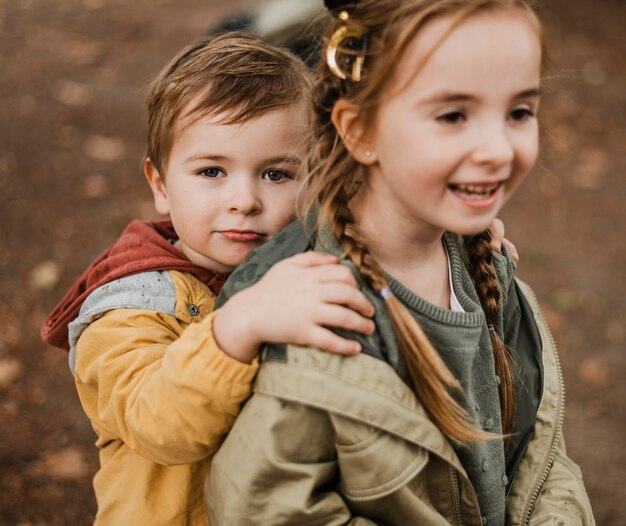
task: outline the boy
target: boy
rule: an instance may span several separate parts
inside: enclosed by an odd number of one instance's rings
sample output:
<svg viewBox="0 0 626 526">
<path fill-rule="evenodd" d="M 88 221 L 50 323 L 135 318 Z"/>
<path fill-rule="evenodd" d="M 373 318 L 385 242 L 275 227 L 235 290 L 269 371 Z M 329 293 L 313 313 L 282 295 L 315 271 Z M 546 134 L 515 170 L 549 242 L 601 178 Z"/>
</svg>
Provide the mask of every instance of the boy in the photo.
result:
<svg viewBox="0 0 626 526">
<path fill-rule="evenodd" d="M 148 148 L 143 171 L 153 192 L 156 210 L 172 220 L 155 223 L 132 221 L 117 242 L 91 265 L 48 318 L 41 335 L 49 343 L 70 349 L 70 360 L 80 400 L 96 431 L 101 467 L 94 479 L 98 508 L 95 524 L 208 524 L 202 491 L 210 456 L 217 449 L 251 391 L 251 383 L 257 369 L 257 348 L 262 341 L 284 341 L 321 346 L 333 352 L 358 353 L 359 343 L 342 339 L 323 326 L 330 325 L 364 333 L 373 332 L 373 307 L 356 288 L 351 272 L 327 256 L 312 254 L 286 261 L 224 308 L 212 314 L 215 299 L 227 275 L 253 250 L 274 236 L 295 217 L 294 206 L 307 128 L 307 72 L 303 64 L 289 53 L 275 49 L 255 37 L 235 34 L 200 40 L 173 59 L 153 81 L 146 100 L 149 116 Z"/>
</svg>

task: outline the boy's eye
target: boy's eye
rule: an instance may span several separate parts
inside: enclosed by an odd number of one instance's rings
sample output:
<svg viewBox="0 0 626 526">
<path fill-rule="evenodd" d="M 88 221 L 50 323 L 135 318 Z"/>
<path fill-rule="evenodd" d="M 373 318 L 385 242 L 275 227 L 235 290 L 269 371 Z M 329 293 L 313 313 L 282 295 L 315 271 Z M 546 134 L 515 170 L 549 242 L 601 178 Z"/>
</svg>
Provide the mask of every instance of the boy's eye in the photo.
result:
<svg viewBox="0 0 626 526">
<path fill-rule="evenodd" d="M 274 182 L 281 182 L 290 179 L 294 178 L 287 172 L 280 170 L 271 169 L 273 170 L 268 170 L 262 174 L 262 178 L 269 181 Z"/>
<path fill-rule="evenodd" d="M 437 121 L 447 124 L 457 124 L 465 120 L 465 115 L 460 111 L 451 111 L 441 115 L 437 117 Z"/>
<path fill-rule="evenodd" d="M 510 112 L 510 116 L 511 120 L 518 122 L 524 122 L 534 117 L 535 117 L 535 113 L 531 109 L 526 107 L 517 108 Z"/>
<path fill-rule="evenodd" d="M 205 168 L 199 172 L 199 175 L 201 175 L 208 178 L 215 178 L 219 177 L 224 174 L 223 170 L 222 170 L 218 168 Z"/>
</svg>

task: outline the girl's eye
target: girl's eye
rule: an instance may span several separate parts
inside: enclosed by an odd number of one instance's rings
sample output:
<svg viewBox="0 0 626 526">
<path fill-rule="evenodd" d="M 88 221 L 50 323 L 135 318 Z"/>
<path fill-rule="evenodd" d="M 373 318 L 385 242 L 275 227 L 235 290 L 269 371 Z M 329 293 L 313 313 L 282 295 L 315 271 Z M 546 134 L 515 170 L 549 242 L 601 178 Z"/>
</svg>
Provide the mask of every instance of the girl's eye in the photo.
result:
<svg viewBox="0 0 626 526">
<path fill-rule="evenodd" d="M 446 113 L 437 117 L 436 120 L 445 124 L 457 124 L 463 122 L 466 118 L 464 114 L 460 111 L 453 111 Z"/>
<path fill-rule="evenodd" d="M 524 122 L 534 117 L 535 117 L 535 113 L 529 108 L 524 107 L 522 108 L 517 108 L 510 112 L 510 117 L 512 121 L 519 122 Z"/>
<path fill-rule="evenodd" d="M 262 174 L 262 178 L 269 181 L 274 182 L 282 182 L 286 180 L 293 179 L 293 177 L 287 172 L 280 170 L 271 169 L 273 170 L 268 170 Z"/>
<path fill-rule="evenodd" d="M 224 174 L 223 170 L 222 170 L 218 168 L 207 168 L 200 171 L 199 174 L 205 177 L 210 178 L 215 178 L 219 177 Z"/>
</svg>

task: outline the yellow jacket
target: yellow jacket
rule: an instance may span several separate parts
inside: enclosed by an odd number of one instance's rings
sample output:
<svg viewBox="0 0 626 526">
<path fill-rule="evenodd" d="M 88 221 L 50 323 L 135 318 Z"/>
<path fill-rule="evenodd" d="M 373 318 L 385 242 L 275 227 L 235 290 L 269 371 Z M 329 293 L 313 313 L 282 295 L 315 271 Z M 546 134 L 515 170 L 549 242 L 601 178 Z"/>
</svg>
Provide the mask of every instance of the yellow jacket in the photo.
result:
<svg viewBox="0 0 626 526">
<path fill-rule="evenodd" d="M 174 271 L 153 271 L 126 277 L 98 289 L 84 302 L 79 316 L 70 326 L 70 339 L 73 344 L 71 359 L 79 397 L 98 437 L 96 444 L 100 451 L 100 469 L 93 480 L 99 509 L 94 523 L 101 525 L 207 525 L 209 520 L 203 498 L 203 486 L 210 458 L 222 442 L 251 391 L 251 384 L 258 367 L 257 362 L 246 364 L 234 360 L 220 350 L 213 338 L 212 325 L 215 294 L 204 284 L 190 274 Z"/>
</svg>

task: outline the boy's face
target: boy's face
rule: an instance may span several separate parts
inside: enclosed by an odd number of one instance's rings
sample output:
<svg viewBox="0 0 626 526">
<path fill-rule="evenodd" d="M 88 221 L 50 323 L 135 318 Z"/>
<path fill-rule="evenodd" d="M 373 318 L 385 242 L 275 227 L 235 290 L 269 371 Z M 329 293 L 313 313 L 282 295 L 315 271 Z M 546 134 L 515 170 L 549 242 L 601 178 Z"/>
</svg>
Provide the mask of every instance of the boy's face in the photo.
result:
<svg viewBox="0 0 626 526">
<path fill-rule="evenodd" d="M 164 180 L 148 159 L 143 168 L 154 195 L 156 208 L 161 214 L 169 214 L 179 238 L 177 246 L 192 262 L 214 271 L 230 272 L 246 258 L 250 252 L 270 239 L 295 218 L 295 201 L 299 183 L 294 179 L 302 167 L 307 119 L 302 105 L 294 105 L 269 112 L 243 123 L 235 124 L 222 124 L 222 116 L 202 118 L 185 127 L 183 123 L 171 150 Z"/>
</svg>

